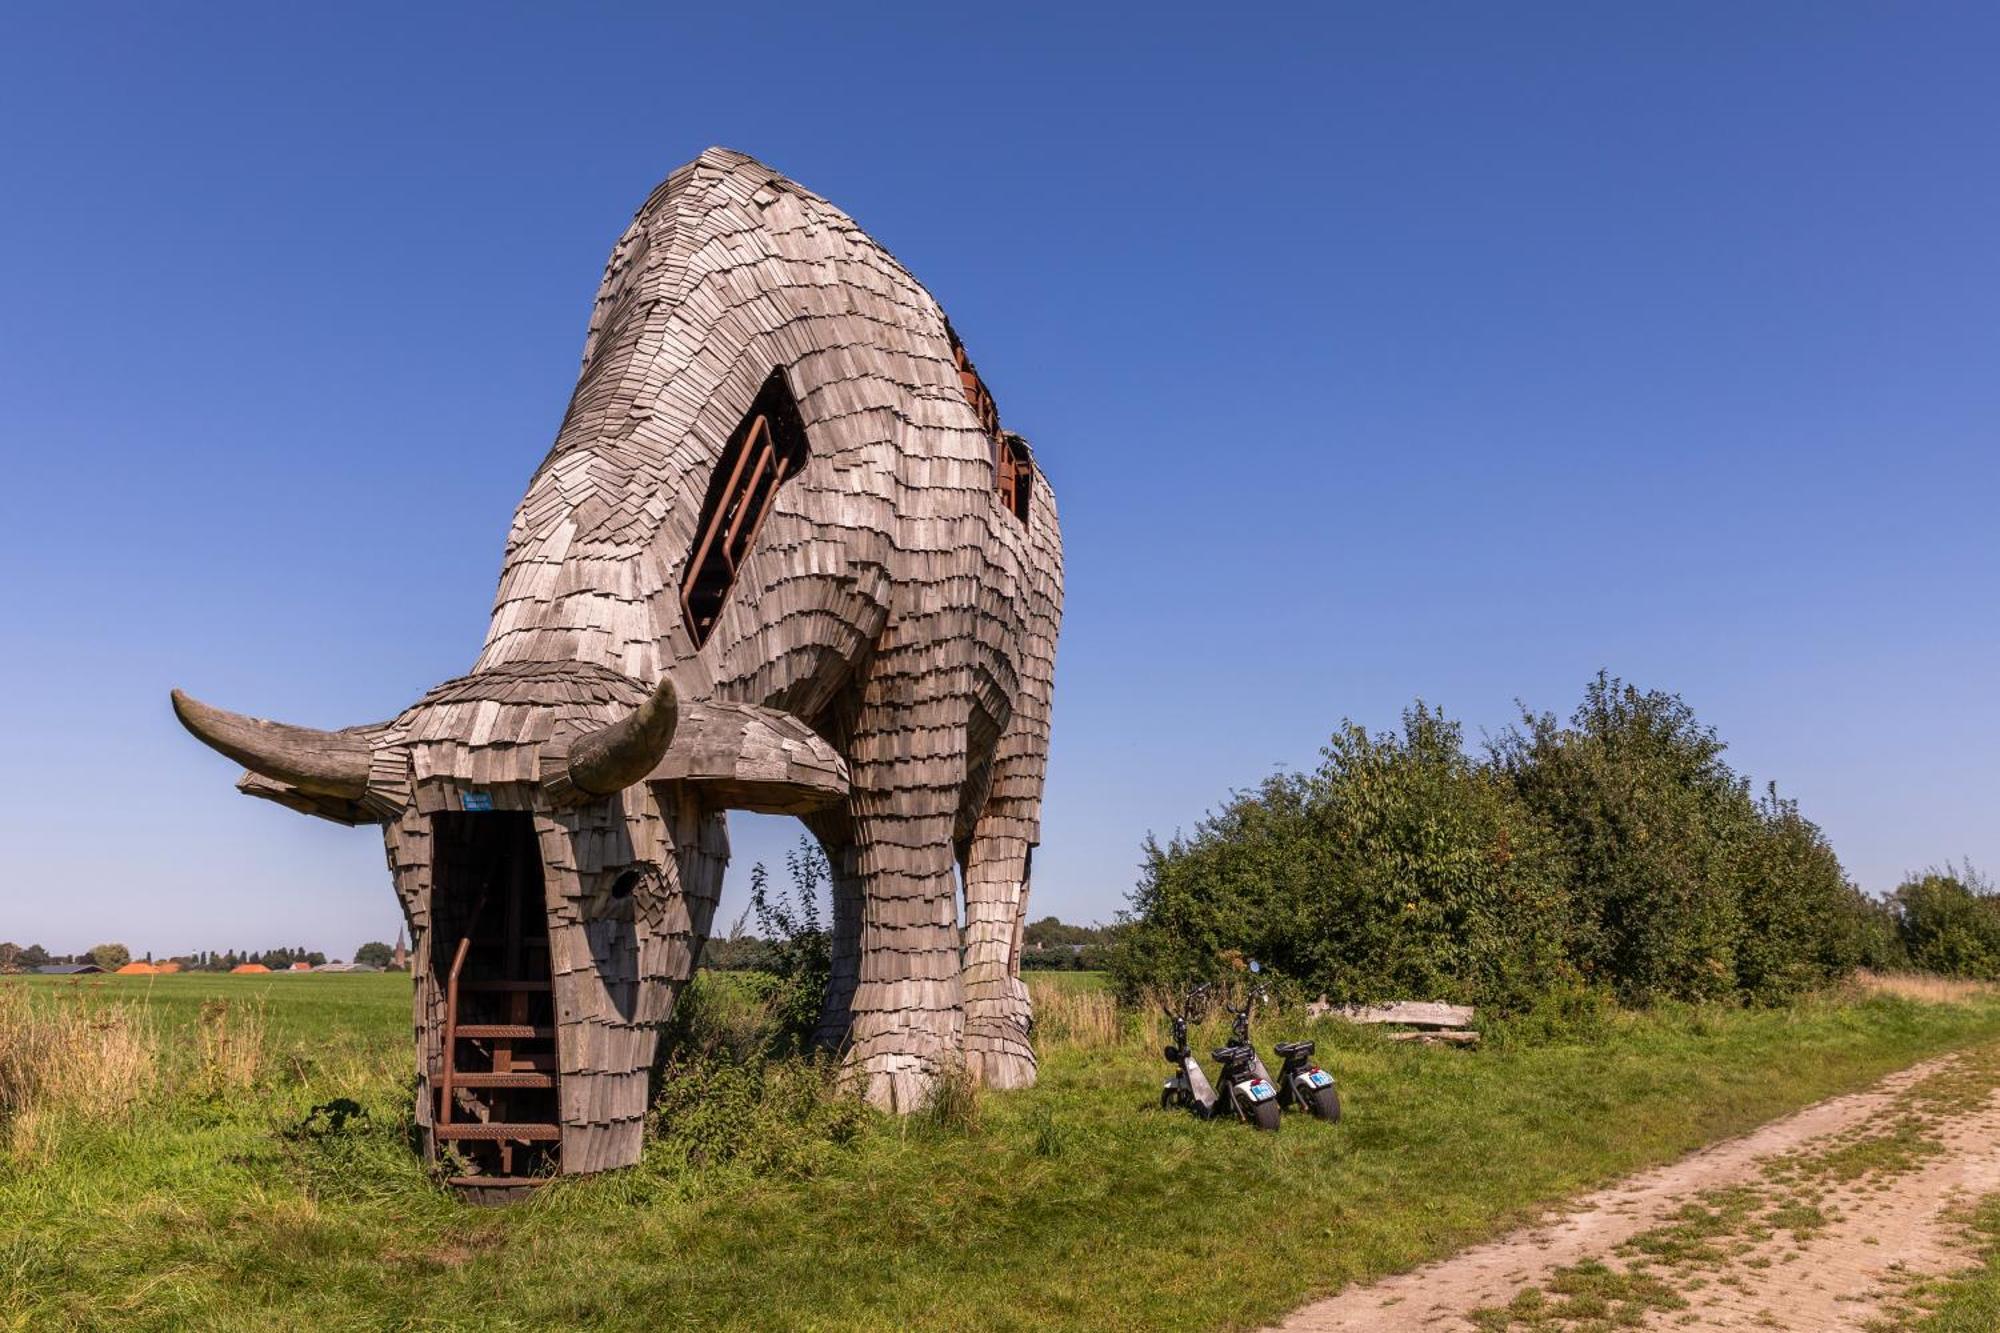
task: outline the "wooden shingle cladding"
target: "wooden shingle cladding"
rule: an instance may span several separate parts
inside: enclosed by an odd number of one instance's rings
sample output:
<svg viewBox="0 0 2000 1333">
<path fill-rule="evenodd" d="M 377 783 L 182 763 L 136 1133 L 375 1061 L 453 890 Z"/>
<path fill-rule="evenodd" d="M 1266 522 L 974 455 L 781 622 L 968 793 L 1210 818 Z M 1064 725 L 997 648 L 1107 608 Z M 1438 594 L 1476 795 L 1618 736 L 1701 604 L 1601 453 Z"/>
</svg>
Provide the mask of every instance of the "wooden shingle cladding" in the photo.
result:
<svg viewBox="0 0 2000 1333">
<path fill-rule="evenodd" d="M 708 936 L 728 851 L 725 809 L 796 812 L 824 846 L 833 870 L 834 981 L 819 1031 L 858 1069 L 873 1100 L 896 1110 L 919 1105 L 941 1066 L 962 1060 L 990 1084 L 1018 1087 L 1035 1077 L 1019 958 L 1032 847 L 1037 843 L 1063 579 L 1055 498 L 1020 437 L 1000 432 L 997 409 L 930 294 L 838 209 L 748 157 L 711 149 L 656 189 L 612 251 L 591 319 L 579 381 L 555 443 L 535 474 L 512 523 L 486 641 L 474 666 L 389 722 L 338 734 L 367 743 L 367 790 L 328 798 L 253 772 L 243 789 L 329 819 L 380 823 L 414 944 L 420 1123 L 429 1127 L 444 1002 L 434 949 L 433 815 L 515 810 L 530 813 L 541 858 L 560 1062 L 561 1170 L 588 1171 L 636 1160 L 658 1035 Z M 575 788 L 566 765 L 579 740 L 632 714 L 664 677 L 679 694 L 675 736 L 646 778 L 605 799 Z M 726 552 L 726 580 L 706 582 L 692 562 Z"/>
</svg>

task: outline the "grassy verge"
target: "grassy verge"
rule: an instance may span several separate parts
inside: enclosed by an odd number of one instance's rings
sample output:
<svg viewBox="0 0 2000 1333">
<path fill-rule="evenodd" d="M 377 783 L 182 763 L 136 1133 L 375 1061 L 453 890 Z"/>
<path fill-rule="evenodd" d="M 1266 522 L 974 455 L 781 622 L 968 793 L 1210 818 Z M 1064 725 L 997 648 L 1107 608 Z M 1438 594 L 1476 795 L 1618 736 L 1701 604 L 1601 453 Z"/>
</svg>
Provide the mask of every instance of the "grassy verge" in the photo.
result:
<svg viewBox="0 0 2000 1333">
<path fill-rule="evenodd" d="M 0 1320 L 20 1327 L 635 1328 L 758 1327 L 1123 1328 L 1252 1326 L 1347 1283 L 1407 1267 L 1503 1229 L 1535 1208 L 1951 1048 L 2000 1039 L 2000 1002 L 1984 996 L 1945 1005 L 1889 995 L 1824 999 L 1777 1011 L 1675 1010 L 1603 1017 L 1587 1042 L 1515 1038 L 1482 1051 L 1410 1048 L 1331 1023 L 1310 1030 L 1340 1081 L 1348 1118 L 1336 1126 L 1292 1119 L 1273 1137 L 1153 1110 L 1165 1066 L 1156 1025 L 1116 1012 L 1088 981 L 1037 985 L 1044 1074 L 1036 1090 L 979 1098 L 975 1115 L 903 1125 L 868 1115 L 826 1151 L 714 1163 L 655 1151 L 635 1170 L 561 1184 L 512 1210 L 469 1209 L 430 1185 L 405 1146 L 408 980 L 390 975 L 257 981 L 264 1056 L 254 1069 L 197 1079 L 218 987 L 240 1000 L 242 979 L 136 978 L 41 996 L 75 1006 L 135 1005 L 167 1068 L 138 1103 L 77 1116 L 0 1156 Z M 345 1097 L 365 1112 L 336 1124 L 311 1110 Z M 1262 1039 L 1299 1035 L 1310 1024 L 1271 1021 Z"/>
</svg>

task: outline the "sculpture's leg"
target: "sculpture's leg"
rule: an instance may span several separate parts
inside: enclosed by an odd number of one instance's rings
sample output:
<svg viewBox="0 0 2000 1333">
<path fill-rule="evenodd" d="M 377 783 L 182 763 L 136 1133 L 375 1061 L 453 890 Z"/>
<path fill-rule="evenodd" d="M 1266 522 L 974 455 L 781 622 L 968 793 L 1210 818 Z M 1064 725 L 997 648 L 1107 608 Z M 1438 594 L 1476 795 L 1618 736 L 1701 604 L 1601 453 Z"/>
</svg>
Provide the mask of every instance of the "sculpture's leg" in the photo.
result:
<svg viewBox="0 0 2000 1333">
<path fill-rule="evenodd" d="M 927 696 L 914 687 L 907 660 L 891 664 L 878 659 L 879 674 L 870 683 L 851 747 L 852 817 L 861 894 L 858 979 L 852 1004 L 853 1022 L 849 1064 L 863 1073 L 869 1099 L 885 1109 L 904 1113 L 922 1104 L 938 1068 L 961 1059 L 962 1019 L 957 896 L 952 835 L 965 777 L 965 705 L 939 692 Z M 917 686 L 936 677 L 916 677 Z"/>
<path fill-rule="evenodd" d="M 1039 838 L 1039 815 L 1047 732 L 1032 716 L 1017 715 L 996 754 L 991 792 L 973 831 L 966 863 L 965 1046 L 967 1064 L 987 1086 L 1006 1088 L 1029 1086 L 1035 1081 L 1036 1062 L 1029 1040 L 1030 1002 L 1019 973 L 1020 937 L 1024 924 L 1032 847 Z"/>
<path fill-rule="evenodd" d="M 662 1006 L 646 1014 L 650 1021 L 665 1022 L 693 976 L 712 930 L 713 920 L 729 858 L 729 847 L 726 814 L 708 808 L 684 791 L 666 809 L 674 864 L 668 878 L 671 892 L 662 904 L 663 912 L 646 940 L 642 974 L 666 981 Z"/>
<path fill-rule="evenodd" d="M 830 976 L 818 1023 L 813 1036 L 814 1046 L 839 1051 L 849 1041 L 853 1022 L 853 1004 L 860 973 L 860 944 L 863 894 L 859 868 L 859 853 L 849 812 L 844 807 L 803 817 L 804 822 L 818 841 L 826 857 L 831 875 Z"/>
</svg>

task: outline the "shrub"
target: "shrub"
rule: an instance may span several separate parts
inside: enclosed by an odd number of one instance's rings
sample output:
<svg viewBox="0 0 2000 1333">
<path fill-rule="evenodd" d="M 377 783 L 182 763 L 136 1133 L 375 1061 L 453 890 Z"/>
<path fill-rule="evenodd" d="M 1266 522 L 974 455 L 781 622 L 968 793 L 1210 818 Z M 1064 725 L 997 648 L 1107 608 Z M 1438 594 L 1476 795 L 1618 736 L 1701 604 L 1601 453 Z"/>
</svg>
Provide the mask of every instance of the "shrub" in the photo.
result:
<svg viewBox="0 0 2000 1333">
<path fill-rule="evenodd" d="M 1990 883 L 1969 864 L 1959 867 L 1934 868 L 1909 878 L 1891 894 L 1890 904 L 1909 963 L 1919 970 L 1955 977 L 1985 980 L 2000 979 L 2000 904 Z"/>
<path fill-rule="evenodd" d="M 793 889 L 788 893 L 771 894 L 767 874 L 761 862 L 751 869 L 751 906 L 768 950 L 763 966 L 777 980 L 767 1003 L 774 1018 L 772 1043 L 775 1050 L 803 1051 L 808 1046 L 819 1019 L 831 974 L 831 939 L 820 913 L 819 894 L 830 882 L 830 869 L 822 850 L 812 838 L 803 835 L 785 858 Z"/>
<path fill-rule="evenodd" d="M 1144 869 L 1111 964 L 1122 992 L 1131 997 L 1149 983 L 1179 976 L 1218 976 L 1225 952 L 1234 950 L 1337 1000 L 1356 1001 L 1411 994 L 1506 1006 L 1520 1003 L 1564 974 L 1562 941 L 1567 912 L 1564 866 L 1557 848 L 1502 779 L 1464 754 L 1459 725 L 1421 703 L 1404 713 L 1402 730 L 1375 736 L 1350 722 L 1332 737 L 1314 774 L 1278 774 L 1202 822 L 1192 838 L 1146 842 Z"/>
<path fill-rule="evenodd" d="M 1573 870 L 1576 905 L 1568 947 L 1586 980 L 1611 984 L 1629 1001 L 1716 998 L 1733 990 L 1743 923 L 1729 865 L 1740 843 L 1751 836 L 1758 818 L 1746 784 L 1722 761 L 1723 744 L 1679 697 L 1657 691 L 1644 692 L 1600 672 L 1566 727 L 1547 714 L 1528 714 L 1493 746 L 1493 759 L 1523 800 L 1560 842 Z"/>
<path fill-rule="evenodd" d="M 1511 1013 L 1533 1009 L 1542 994 L 1607 991 L 1629 1003 L 1730 999 L 1780 1003 L 1865 965 L 1884 970 L 1916 962 L 1920 942 L 1947 967 L 2000 967 L 2000 938 L 1979 934 L 1988 918 L 1934 887 L 1912 889 L 1911 903 L 1891 911 L 1855 890 L 1822 832 L 1772 786 L 1760 800 L 1723 759 L 1724 744 L 1677 695 L 1639 689 L 1600 672 L 1567 722 L 1528 711 L 1475 762 L 1462 751 L 1460 727 L 1420 702 L 1404 714 L 1401 731 L 1378 736 L 1344 723 L 1313 774 L 1281 773 L 1231 798 L 1186 837 L 1144 843 L 1142 872 L 1110 961 L 1122 997 L 1133 998 L 1150 986 L 1218 975 L 1228 953 L 1259 958 L 1283 977 L 1344 1002 L 1395 996 L 1460 1000 Z"/>
<path fill-rule="evenodd" d="M 1746 999 L 1759 1003 L 1780 1003 L 1849 973 L 1865 960 L 1869 944 L 1857 928 L 1866 918 L 1870 907 L 1849 880 L 1821 830 L 1799 813 L 1796 803 L 1780 797 L 1772 784 L 1756 808 L 1756 823 L 1733 847 L 1729 867 L 1739 905 L 1742 929 L 1734 950 L 1738 988 Z"/>
<path fill-rule="evenodd" d="M 649 1155 L 681 1167 L 705 1169 L 732 1164 L 752 1174 L 804 1178 L 821 1170 L 830 1151 L 851 1144 L 868 1122 L 869 1113 L 857 1090 L 828 1056 L 802 1056 L 738 1061 L 718 1054 L 687 1055 L 670 1062 L 649 1122 L 655 1141 Z"/>
</svg>

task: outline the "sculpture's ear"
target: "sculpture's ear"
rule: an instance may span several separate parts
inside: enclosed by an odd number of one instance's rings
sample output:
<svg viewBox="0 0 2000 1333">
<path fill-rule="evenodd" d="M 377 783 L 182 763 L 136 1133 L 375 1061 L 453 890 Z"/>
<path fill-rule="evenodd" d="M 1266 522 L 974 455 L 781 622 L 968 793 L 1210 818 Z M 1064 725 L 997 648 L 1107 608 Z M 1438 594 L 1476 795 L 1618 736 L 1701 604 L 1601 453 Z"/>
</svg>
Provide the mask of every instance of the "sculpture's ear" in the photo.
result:
<svg viewBox="0 0 2000 1333">
<path fill-rule="evenodd" d="M 849 776 L 846 762 L 827 741 L 797 717 L 778 710 L 725 702 L 684 702 L 673 744 L 648 776 L 649 783 L 690 783 L 710 806 L 780 814 L 802 814 L 841 802 L 849 793 Z"/>
</svg>

